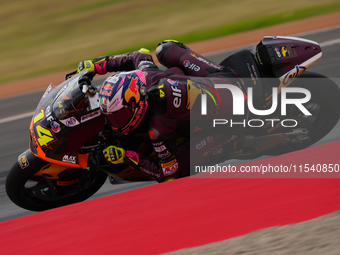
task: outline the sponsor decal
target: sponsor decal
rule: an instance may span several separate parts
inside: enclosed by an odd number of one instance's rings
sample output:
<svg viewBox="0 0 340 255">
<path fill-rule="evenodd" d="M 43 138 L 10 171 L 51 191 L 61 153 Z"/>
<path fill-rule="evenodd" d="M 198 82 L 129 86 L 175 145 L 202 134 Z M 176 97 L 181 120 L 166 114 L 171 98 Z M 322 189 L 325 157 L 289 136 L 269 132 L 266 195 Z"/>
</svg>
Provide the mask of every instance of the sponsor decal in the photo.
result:
<svg viewBox="0 0 340 255">
<path fill-rule="evenodd" d="M 293 48 L 289 45 L 285 46 L 282 46 L 281 48 L 281 52 L 284 58 L 285 57 L 296 57 L 297 54 L 296 53 L 295 49 Z"/>
<path fill-rule="evenodd" d="M 101 115 L 101 110 L 97 110 L 97 111 L 90 113 L 81 117 L 81 123 L 88 121 Z"/>
<path fill-rule="evenodd" d="M 249 63 L 246 63 L 248 70 L 250 76 L 253 84 L 256 85 L 256 81 L 258 77 L 257 76 L 255 69 L 255 68 L 252 64 L 252 68 Z"/>
<path fill-rule="evenodd" d="M 279 48 L 277 47 L 276 46 L 275 50 L 278 57 L 281 58 L 282 56 Z"/>
<path fill-rule="evenodd" d="M 137 112 L 135 116 L 134 115 L 134 119 L 129 125 L 129 126 L 134 127 L 138 121 L 140 121 L 141 116 L 143 112 L 145 105 L 144 101 L 140 101 L 139 106 L 140 104 L 140 107 Z"/>
<path fill-rule="evenodd" d="M 152 140 L 156 140 L 158 138 L 159 134 L 159 132 L 153 128 L 152 127 L 149 131 L 149 135 L 151 139 Z"/>
<path fill-rule="evenodd" d="M 196 145 L 196 149 L 198 150 L 206 146 L 206 145 L 214 142 L 214 138 L 212 136 L 208 136 L 208 137 L 204 139 L 197 144 Z"/>
<path fill-rule="evenodd" d="M 142 119 L 144 108 L 147 108 L 148 105 L 147 102 L 141 101 L 139 103 L 139 107 L 140 107 L 133 117 L 133 118 L 126 128 L 123 128 L 125 129 L 121 131 L 122 134 L 127 135 L 130 131 L 134 129 L 134 127 L 138 126 L 138 125 L 142 120 Z"/>
<path fill-rule="evenodd" d="M 74 184 L 78 182 L 80 180 L 78 179 L 74 179 L 76 180 L 66 181 L 57 181 L 57 185 L 60 186 L 69 186 Z"/>
<path fill-rule="evenodd" d="M 44 98 L 45 98 L 52 89 L 53 87 L 52 82 L 46 90 L 43 96 L 41 97 Z"/>
<path fill-rule="evenodd" d="M 157 143 L 153 143 L 153 146 L 159 146 L 163 144 L 163 141 Z"/>
<path fill-rule="evenodd" d="M 75 164 L 76 164 L 76 156 L 74 156 L 64 155 L 63 159 L 61 160 L 64 162 Z"/>
<path fill-rule="evenodd" d="M 166 150 L 166 148 L 163 144 L 162 146 L 156 147 L 154 147 L 154 148 L 156 152 L 160 152 Z"/>
<path fill-rule="evenodd" d="M 136 78 L 132 78 L 128 87 L 126 91 L 125 92 L 124 97 L 126 102 L 129 102 L 132 97 L 134 97 L 137 104 L 138 102 L 139 104 L 140 97 L 139 90 L 138 92 L 139 86 L 137 84 L 138 80 L 137 76 Z"/>
<path fill-rule="evenodd" d="M 34 132 L 31 130 L 29 131 L 31 140 L 33 145 L 35 148 L 36 150 L 38 147 L 38 145 Z"/>
<path fill-rule="evenodd" d="M 207 156 L 211 154 L 216 154 L 214 153 L 219 154 L 216 152 L 219 152 L 221 148 L 222 149 L 223 149 L 223 146 L 232 142 L 234 142 L 234 150 L 235 148 L 235 142 L 237 142 L 236 140 L 238 137 L 234 135 L 229 139 L 230 140 L 225 141 L 217 146 L 208 151 L 203 154 L 203 157 Z M 221 151 L 222 152 L 224 150 Z"/>
<path fill-rule="evenodd" d="M 110 59 L 112 59 L 126 57 L 129 55 L 127 54 L 122 54 L 118 55 L 115 55 L 110 57 Z"/>
<path fill-rule="evenodd" d="M 23 153 L 18 156 L 18 161 L 21 168 L 24 169 L 29 165 L 29 163 L 27 159 L 26 154 L 24 151 Z"/>
<path fill-rule="evenodd" d="M 62 122 L 65 126 L 69 127 L 73 127 L 79 124 L 80 124 L 74 117 L 70 117 L 72 118 L 69 118 L 65 120 L 60 120 L 60 122 Z"/>
<path fill-rule="evenodd" d="M 284 45 L 281 49 L 281 54 L 282 52 L 283 57 L 285 57 L 289 56 L 289 54 L 287 49 Z M 287 54 L 288 52 L 288 56 Z"/>
<path fill-rule="evenodd" d="M 257 149 L 255 150 L 260 151 L 268 147 L 272 146 L 281 142 L 281 139 L 279 138 L 277 138 L 273 140 L 261 145 L 261 146 L 255 148 Z"/>
<path fill-rule="evenodd" d="M 194 63 L 192 63 L 188 60 L 185 60 L 183 63 L 184 67 L 185 67 L 196 72 L 200 71 L 200 67 Z"/>
<path fill-rule="evenodd" d="M 109 111 L 112 112 L 114 108 L 118 107 L 122 101 L 122 99 L 118 97 L 110 104 L 112 105 L 109 105 Z M 102 102 L 105 102 L 106 105 L 106 99 L 102 98 Z"/>
<path fill-rule="evenodd" d="M 197 57 L 195 54 L 191 53 L 191 56 L 204 63 L 218 70 L 222 70 L 224 68 L 222 67 L 210 62 L 202 57 Z"/>
<path fill-rule="evenodd" d="M 52 121 L 50 125 L 53 132 L 56 133 L 57 133 L 61 130 L 60 126 L 57 122 L 53 121 Z"/>
<path fill-rule="evenodd" d="M 112 84 L 108 83 L 104 85 L 103 85 L 101 89 L 100 93 L 102 96 L 106 96 L 110 97 L 112 95 L 112 91 L 113 87 Z"/>
<path fill-rule="evenodd" d="M 176 173 L 177 169 L 178 171 L 178 163 L 175 163 L 175 164 L 169 167 L 163 168 L 162 168 L 164 176 L 168 176 L 173 174 Z"/>
<path fill-rule="evenodd" d="M 99 65 L 97 61 L 96 65 L 97 64 L 102 68 L 104 68 L 105 62 L 100 62 Z M 99 61 L 101 61 L 100 59 Z"/>
<path fill-rule="evenodd" d="M 256 50 L 256 56 L 261 66 L 262 65 L 263 65 L 261 58 L 260 58 L 258 50 Z"/>
<path fill-rule="evenodd" d="M 169 79 L 167 79 L 167 82 L 170 84 L 174 86 L 178 86 L 179 83 L 176 81 Z"/>
<path fill-rule="evenodd" d="M 219 148 L 217 150 L 213 151 L 212 155 L 213 154 L 214 155 L 221 154 L 223 151 L 223 147 Z"/>
<path fill-rule="evenodd" d="M 119 77 L 117 76 L 111 76 L 107 78 L 106 81 L 106 82 L 111 83 L 116 83 L 119 79 Z"/>
<path fill-rule="evenodd" d="M 158 178 L 160 177 L 160 174 L 154 173 L 144 168 L 141 168 L 140 171 L 150 176 L 154 176 Z"/>
<path fill-rule="evenodd" d="M 296 57 L 297 55 L 296 50 L 290 46 L 287 46 L 287 49 L 290 57 Z"/>
<path fill-rule="evenodd" d="M 162 168 L 167 168 L 173 166 L 177 161 L 178 160 L 174 159 L 169 162 L 165 163 L 161 163 Z"/>
<path fill-rule="evenodd" d="M 284 86 L 285 85 L 288 86 L 293 80 L 303 72 L 306 70 L 306 67 L 302 66 L 295 66 L 295 69 L 294 69 L 286 74 L 282 82 Z"/>
<path fill-rule="evenodd" d="M 47 121 L 53 121 L 54 119 L 51 114 L 51 106 L 48 106 L 46 109 L 46 117 Z"/>
<path fill-rule="evenodd" d="M 255 77 L 255 79 L 258 79 L 258 76 L 254 65 L 251 65 L 251 68 Z"/>
<path fill-rule="evenodd" d="M 55 98 L 59 97 L 59 95 L 61 95 L 67 88 L 72 82 L 71 82 L 67 84 L 62 87 L 57 94 Z"/>
<path fill-rule="evenodd" d="M 158 153 L 158 156 L 160 159 L 164 159 L 170 156 L 172 154 L 167 150 L 163 153 Z"/>
<path fill-rule="evenodd" d="M 285 46 L 282 46 L 281 48 L 281 52 L 283 57 L 294 57 L 296 56 L 296 52 L 295 49 L 294 49 L 289 45 Z"/>
<path fill-rule="evenodd" d="M 174 96 L 173 101 L 173 105 L 177 110 L 181 105 L 182 100 L 181 97 L 182 99 L 181 89 L 180 89 L 176 86 L 171 86 L 172 92 L 173 97 Z"/>
</svg>

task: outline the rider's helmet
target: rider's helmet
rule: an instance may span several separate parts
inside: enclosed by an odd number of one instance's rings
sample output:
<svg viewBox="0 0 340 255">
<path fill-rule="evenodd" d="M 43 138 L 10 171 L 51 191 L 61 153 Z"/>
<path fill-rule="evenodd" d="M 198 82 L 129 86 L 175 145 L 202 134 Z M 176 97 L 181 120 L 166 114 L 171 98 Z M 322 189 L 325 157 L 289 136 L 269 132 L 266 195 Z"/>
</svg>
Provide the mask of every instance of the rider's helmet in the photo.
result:
<svg viewBox="0 0 340 255">
<path fill-rule="evenodd" d="M 100 90 L 99 95 L 100 109 L 110 123 L 112 128 L 123 134 L 127 135 L 136 128 L 144 117 L 148 104 L 147 100 L 146 85 L 146 80 L 143 71 L 139 70 L 128 72 L 121 72 L 112 75 L 105 80 Z"/>
</svg>

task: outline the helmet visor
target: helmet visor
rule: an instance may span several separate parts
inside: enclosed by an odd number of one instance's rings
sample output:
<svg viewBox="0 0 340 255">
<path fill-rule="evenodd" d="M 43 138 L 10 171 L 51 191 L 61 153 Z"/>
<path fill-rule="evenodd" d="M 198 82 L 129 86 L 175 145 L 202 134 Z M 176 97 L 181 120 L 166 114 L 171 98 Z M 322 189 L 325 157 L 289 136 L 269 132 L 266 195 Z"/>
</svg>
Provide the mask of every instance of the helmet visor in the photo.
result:
<svg viewBox="0 0 340 255">
<path fill-rule="evenodd" d="M 121 110 L 111 113 L 105 113 L 105 114 L 109 121 L 113 129 L 120 129 L 128 125 L 134 115 L 134 111 L 131 110 L 133 109 L 123 108 Z"/>
</svg>

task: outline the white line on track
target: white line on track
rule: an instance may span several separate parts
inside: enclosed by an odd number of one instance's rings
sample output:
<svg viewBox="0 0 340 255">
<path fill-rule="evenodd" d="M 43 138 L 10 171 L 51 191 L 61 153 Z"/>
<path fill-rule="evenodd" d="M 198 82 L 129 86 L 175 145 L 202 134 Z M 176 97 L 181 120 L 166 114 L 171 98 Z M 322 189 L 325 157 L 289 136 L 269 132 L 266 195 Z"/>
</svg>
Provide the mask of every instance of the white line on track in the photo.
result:
<svg viewBox="0 0 340 255">
<path fill-rule="evenodd" d="M 29 112 L 21 114 L 8 117 L 0 119 L 0 124 L 13 121 L 28 117 L 32 117 L 34 113 L 34 111 L 30 112 Z"/>
<path fill-rule="evenodd" d="M 320 46 L 323 47 L 329 46 L 340 43 L 340 38 L 336 39 L 335 39 L 327 41 L 320 43 Z"/>
</svg>

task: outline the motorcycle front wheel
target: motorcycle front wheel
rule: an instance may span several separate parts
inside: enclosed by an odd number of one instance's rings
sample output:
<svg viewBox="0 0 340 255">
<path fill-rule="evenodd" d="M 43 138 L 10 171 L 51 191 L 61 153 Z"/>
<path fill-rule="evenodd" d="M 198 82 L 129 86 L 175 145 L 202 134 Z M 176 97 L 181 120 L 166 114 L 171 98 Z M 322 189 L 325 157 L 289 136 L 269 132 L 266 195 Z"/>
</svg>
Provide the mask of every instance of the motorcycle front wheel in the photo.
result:
<svg viewBox="0 0 340 255">
<path fill-rule="evenodd" d="M 62 172 L 62 179 L 54 179 L 48 174 L 37 175 L 38 172 L 49 167 L 51 164 L 37 157 L 30 151 L 30 150 L 24 151 L 28 164 L 23 167 L 18 160 L 14 165 L 13 165 L 6 179 L 6 192 L 11 201 L 20 207 L 28 210 L 37 211 L 42 211 L 58 207 L 83 201 L 95 194 L 102 186 L 106 180 L 107 174 L 101 171 L 96 171 L 89 169 L 81 169 L 69 168 Z"/>
</svg>

